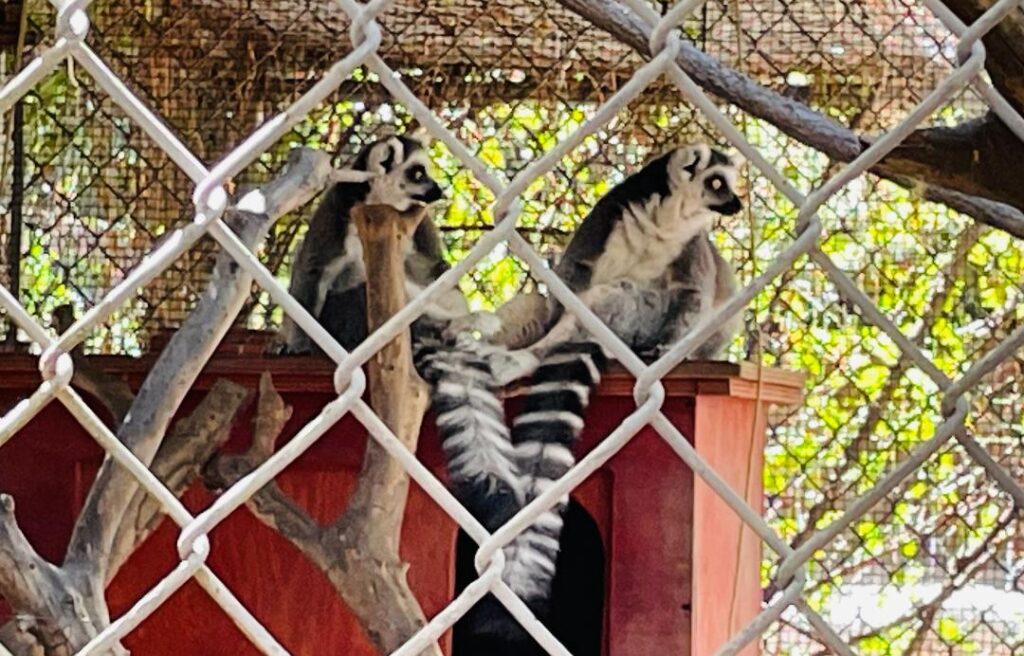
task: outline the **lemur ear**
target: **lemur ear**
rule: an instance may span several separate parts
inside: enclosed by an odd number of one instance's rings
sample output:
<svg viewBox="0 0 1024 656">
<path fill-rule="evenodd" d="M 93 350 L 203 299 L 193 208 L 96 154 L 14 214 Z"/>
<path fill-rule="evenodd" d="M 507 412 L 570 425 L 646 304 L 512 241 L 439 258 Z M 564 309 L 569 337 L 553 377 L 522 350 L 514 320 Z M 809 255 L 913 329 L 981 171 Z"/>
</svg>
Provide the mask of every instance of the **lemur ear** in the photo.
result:
<svg viewBox="0 0 1024 656">
<path fill-rule="evenodd" d="M 681 160 L 684 169 L 693 180 L 701 163 L 706 159 L 704 151 L 700 145 L 690 145 L 683 148 Z"/>
<path fill-rule="evenodd" d="M 395 159 L 395 150 L 391 139 L 374 145 L 367 159 L 367 170 L 371 172 L 382 174 L 387 173 L 393 164 Z"/>
</svg>

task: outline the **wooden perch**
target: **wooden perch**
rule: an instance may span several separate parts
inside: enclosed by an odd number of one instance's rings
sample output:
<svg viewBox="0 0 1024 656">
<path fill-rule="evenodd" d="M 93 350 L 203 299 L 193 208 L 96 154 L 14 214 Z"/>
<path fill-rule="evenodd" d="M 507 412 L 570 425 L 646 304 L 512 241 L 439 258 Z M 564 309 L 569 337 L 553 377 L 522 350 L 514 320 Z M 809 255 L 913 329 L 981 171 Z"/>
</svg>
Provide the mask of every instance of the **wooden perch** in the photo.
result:
<svg viewBox="0 0 1024 656">
<path fill-rule="evenodd" d="M 370 438 L 357 486 L 347 510 L 334 527 L 338 549 L 345 550 L 347 563 L 346 583 L 343 595 L 378 648 L 385 653 L 393 652 L 425 624 L 422 608 L 407 585 L 406 566 L 399 558 L 399 539 L 408 492 L 409 478 L 404 469 L 374 441 Z M 422 211 L 401 215 L 386 206 L 357 206 L 352 213 L 363 244 L 363 254 L 367 276 L 367 320 L 369 335 L 406 304 L 404 262 L 408 243 L 423 215 Z M 423 416 L 428 406 L 427 388 L 413 368 L 411 338 L 407 329 L 386 345 L 368 363 L 370 402 L 373 409 L 409 450 L 415 451 Z M 432 653 L 441 654 L 436 645 Z"/>
<path fill-rule="evenodd" d="M 331 525 L 322 526 L 271 482 L 247 502 L 253 514 L 296 546 L 325 575 L 357 617 L 369 638 L 382 654 L 396 650 L 425 624 L 425 617 L 406 580 L 407 565 L 399 557 L 399 542 L 410 477 L 371 437 L 368 444 L 357 486 L 343 515 Z M 367 289 L 368 327 L 372 332 L 405 305 L 404 252 L 423 211 L 402 215 L 387 207 L 356 207 L 352 213 L 361 237 L 368 279 Z M 410 450 L 415 450 L 423 417 L 428 404 L 427 388 L 413 368 L 411 340 L 408 331 L 403 331 L 368 362 L 370 402 L 375 411 Z M 209 487 L 228 487 L 265 460 L 274 450 L 274 440 L 292 412 L 275 391 L 268 375 L 263 377 L 252 447 L 242 456 L 218 456 L 203 474 Z M 436 645 L 424 654 L 440 656 L 440 649 Z"/>
<path fill-rule="evenodd" d="M 252 277 L 224 251 L 218 255 L 210 283 L 181 327 L 172 337 L 144 381 L 118 434 L 118 438 L 146 465 L 151 463 L 166 433 L 170 422 L 198 374 L 234 321 L 251 291 Z M 114 537 L 138 485 L 133 477 L 108 457 L 104 462 L 78 519 L 65 560 L 76 567 L 87 564 L 86 570 L 98 569 L 100 581 L 106 581 L 111 558 Z M 326 154 L 317 151 L 295 150 L 283 175 L 268 187 L 278 189 L 288 180 L 295 196 L 301 199 L 322 188 L 330 172 Z M 279 216 L 235 210 L 228 217 L 228 223 L 247 247 L 253 248 Z M 282 203 L 279 199 L 276 204 L 266 202 L 259 208 L 267 211 L 280 211 Z M 280 193 L 269 196 L 276 199 Z"/>
<path fill-rule="evenodd" d="M 108 456 L 104 461 L 76 522 L 65 560 L 60 567 L 45 562 L 32 549 L 14 523 L 12 500 L 3 498 L 0 534 L 0 561 L 6 575 L 0 575 L 0 593 L 12 606 L 16 619 L 0 630 L 6 646 L 17 654 L 61 655 L 74 652 L 110 623 L 103 590 L 115 571 L 156 525 L 160 510 L 145 494 L 135 479 Z M 85 367 L 73 382 L 83 388 L 96 387 L 95 394 L 116 416 L 124 416 L 116 436 L 177 493 L 185 489 L 203 464 L 226 438 L 230 425 L 248 393 L 230 382 L 216 386 L 193 414 L 169 431 L 170 424 L 199 372 L 234 321 L 251 291 L 252 277 L 224 252 L 218 256 L 210 282 L 198 303 L 156 361 L 127 412 L 122 412 L 123 389 L 113 401 L 108 386 Z M 250 193 L 226 213 L 225 220 L 246 246 L 253 248 L 282 214 L 309 200 L 323 189 L 333 171 L 327 153 L 302 148 L 292 152 L 285 170 L 272 182 Z M 17 563 L 22 575 L 7 576 L 6 566 Z M 124 653 L 123 647 L 116 646 L 113 653 Z"/>
<path fill-rule="evenodd" d="M 277 438 L 292 414 L 293 407 L 286 405 L 274 387 L 269 373 L 264 373 L 261 378 L 257 411 L 253 421 L 253 438 L 249 449 L 241 455 L 218 455 L 201 471 L 205 483 L 211 490 L 226 489 L 260 465 L 275 451 Z M 247 506 L 258 519 L 276 531 L 300 550 L 309 560 L 323 571 L 328 572 L 335 564 L 333 555 L 328 552 L 323 543 L 324 529 L 299 506 L 280 490 L 273 480 L 247 501 Z"/>
<path fill-rule="evenodd" d="M 153 474 L 177 496 L 182 495 L 199 475 L 200 471 L 229 439 L 231 429 L 239 412 L 245 407 L 252 392 L 243 386 L 227 380 L 217 380 L 191 415 L 176 422 L 159 448 L 150 468 Z M 122 520 L 114 536 L 105 583 L 109 583 L 123 564 L 134 551 L 158 526 L 163 514 L 160 504 L 141 488 L 136 491 L 127 505 Z"/>
<path fill-rule="evenodd" d="M 33 640 L 48 648 L 46 654 L 71 654 L 68 643 L 85 644 L 91 636 L 87 622 L 76 621 L 65 627 L 55 622 L 38 623 L 35 619 L 40 617 L 57 618 L 74 615 L 75 607 L 81 605 L 81 597 L 69 589 L 64 572 L 40 557 L 22 533 L 16 522 L 14 498 L 0 493 L 0 586 L 5 598 L 15 611 L 12 635 L 16 640 L 18 632 L 29 633 L 28 627 L 32 627 Z M 16 648 L 22 641 L 7 644 L 12 649 Z"/>
</svg>

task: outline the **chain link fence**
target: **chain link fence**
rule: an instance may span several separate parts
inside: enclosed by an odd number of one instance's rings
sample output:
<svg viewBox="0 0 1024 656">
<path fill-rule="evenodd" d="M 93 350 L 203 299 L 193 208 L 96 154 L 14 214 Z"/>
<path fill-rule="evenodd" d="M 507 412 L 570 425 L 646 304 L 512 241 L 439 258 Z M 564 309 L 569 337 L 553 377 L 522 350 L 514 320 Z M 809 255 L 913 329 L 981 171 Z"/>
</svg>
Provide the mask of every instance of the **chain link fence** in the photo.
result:
<svg viewBox="0 0 1024 656">
<path fill-rule="evenodd" d="M 649 25 L 655 57 L 647 60 L 556 4 L 543 2 L 445 3 L 206 3 L 129 5 L 96 0 L 84 21 L 85 2 L 71 2 L 58 11 L 26 4 L 20 37 L 37 61 L 10 62 L 0 101 L 5 121 L 17 115 L 24 157 L 14 162 L 14 132 L 5 132 L 4 187 L 19 192 L 0 199 L 13 222 L 15 200 L 22 229 L 4 234 L 5 331 L 14 338 L 14 323 L 50 357 L 84 341 L 93 352 L 142 353 L 155 335 L 180 325 L 206 281 L 219 242 L 259 281 L 240 322 L 257 330 L 278 324 L 290 253 L 304 228 L 301 215 L 279 222 L 255 258 L 241 251 L 208 203 L 217 186 L 264 181 L 296 144 L 326 148 L 342 167 L 364 143 L 385 131 L 421 123 L 438 139 L 431 154 L 453 197 L 440 218 L 452 262 L 465 262 L 459 283 L 477 307 L 492 307 L 522 290 L 541 285 L 571 307 L 579 305 L 544 267 L 597 198 L 664 144 L 699 138 L 736 145 L 751 163 L 746 181 L 749 215 L 719 227 L 716 239 L 749 285 L 726 310 L 748 308 L 750 329 L 730 353 L 809 372 L 805 406 L 772 417 L 765 473 L 766 519 L 722 486 L 660 412 L 660 377 L 693 346 L 691 337 L 649 368 L 622 351 L 620 359 L 637 378 L 638 411 L 606 440 L 618 446 L 648 422 L 765 540 L 765 611 L 723 649 L 723 654 L 759 638 L 767 653 L 1019 653 L 1024 647 L 1024 546 L 1018 509 L 1024 501 L 1024 431 L 1021 386 L 1024 255 L 1019 241 L 863 172 L 917 126 L 953 124 L 987 111 L 994 93 L 982 76 L 981 27 L 961 40 L 964 27 L 937 1 L 921 5 L 899 2 L 626 4 Z M 748 75 L 828 113 L 858 131 L 885 135 L 851 165 L 838 164 L 733 107 L 713 104 L 673 62 L 677 25 L 700 48 Z M 86 649 L 91 653 L 122 636 L 193 573 L 217 590 L 203 566 L 206 533 L 259 486 L 235 487 L 198 518 L 191 517 L 101 426 L 91 426 L 183 528 L 182 568 Z M 590 457 L 493 537 L 474 526 L 435 482 L 426 489 L 491 555 L 542 508 L 588 475 L 600 463 Z M 354 413 L 421 483 L 429 476 L 359 401 L 354 378 L 334 409 Z M 60 370 L 26 405 L 4 416 L 0 444 L 54 394 L 81 418 L 83 409 Z M 55 306 L 68 301 L 88 313 L 56 342 L 43 330 Z M 496 580 L 500 567 L 492 560 L 480 586 L 452 601 L 452 611 L 463 611 Z M 416 653 L 454 621 L 445 614 L 399 652 Z M 249 132 L 298 100 L 304 111 L 255 139 Z M 268 654 L 281 650 L 237 604 L 229 606 Z M 988 27 L 1020 4 L 1000 1 L 977 23 Z M 391 330 L 359 349 L 362 361 L 394 334 Z M 1021 117 L 1000 109 L 1000 116 L 1024 138 Z M 548 633 L 537 636 L 550 653 L 567 653 Z M 616 340 L 591 320 L 588 325 L 609 346 Z M 347 40 L 354 21 L 352 56 L 336 47 Z M 314 86 L 341 56 L 328 85 Z M 351 372 L 352 361 L 336 348 L 329 350 Z M 529 611 L 502 594 L 520 618 Z M 265 481 L 279 468 L 268 463 L 259 476 Z M 204 161 L 230 162 L 210 173 Z"/>
</svg>

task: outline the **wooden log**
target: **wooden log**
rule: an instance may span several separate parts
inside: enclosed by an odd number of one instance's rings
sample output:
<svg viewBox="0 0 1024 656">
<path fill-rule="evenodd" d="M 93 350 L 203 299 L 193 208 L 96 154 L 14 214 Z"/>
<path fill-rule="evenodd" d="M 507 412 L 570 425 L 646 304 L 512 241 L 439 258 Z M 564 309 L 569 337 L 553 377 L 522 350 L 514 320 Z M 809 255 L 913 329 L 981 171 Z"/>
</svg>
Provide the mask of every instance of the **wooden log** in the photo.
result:
<svg viewBox="0 0 1024 656">
<path fill-rule="evenodd" d="M 407 582 L 407 565 L 399 557 L 399 539 L 409 486 L 408 473 L 373 440 L 369 439 L 359 480 L 348 509 L 336 525 L 340 546 L 346 550 L 345 567 L 332 569 L 330 575 L 344 576 L 344 595 L 374 643 L 384 654 L 394 651 L 426 623 L 425 617 Z M 388 206 L 356 206 L 352 216 L 363 244 L 363 255 L 367 276 L 367 320 L 370 335 L 406 304 L 404 261 L 407 245 L 423 215 L 423 209 L 401 215 Z M 368 362 L 369 403 L 382 420 L 411 451 L 415 451 L 423 416 L 428 406 L 427 387 L 413 369 L 410 331 L 404 330 L 384 347 Z M 436 645 L 425 653 L 441 655 Z"/>
</svg>

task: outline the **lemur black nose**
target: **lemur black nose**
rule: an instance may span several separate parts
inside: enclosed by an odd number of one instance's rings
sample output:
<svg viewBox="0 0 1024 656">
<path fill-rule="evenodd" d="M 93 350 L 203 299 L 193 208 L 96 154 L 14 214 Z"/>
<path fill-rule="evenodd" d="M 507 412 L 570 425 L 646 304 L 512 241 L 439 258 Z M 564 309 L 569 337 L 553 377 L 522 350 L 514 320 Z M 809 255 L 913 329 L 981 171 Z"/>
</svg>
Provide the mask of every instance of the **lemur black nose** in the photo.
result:
<svg viewBox="0 0 1024 656">
<path fill-rule="evenodd" d="M 724 203 L 709 206 L 709 209 L 723 215 L 734 215 L 742 210 L 742 203 L 737 196 L 733 195 Z"/>
<path fill-rule="evenodd" d="M 434 183 L 419 197 L 423 202 L 430 203 L 440 200 L 444 197 L 444 193 L 440 186 Z"/>
</svg>

